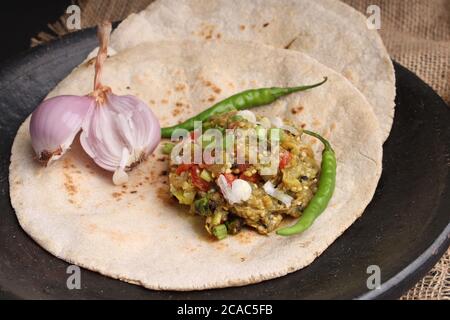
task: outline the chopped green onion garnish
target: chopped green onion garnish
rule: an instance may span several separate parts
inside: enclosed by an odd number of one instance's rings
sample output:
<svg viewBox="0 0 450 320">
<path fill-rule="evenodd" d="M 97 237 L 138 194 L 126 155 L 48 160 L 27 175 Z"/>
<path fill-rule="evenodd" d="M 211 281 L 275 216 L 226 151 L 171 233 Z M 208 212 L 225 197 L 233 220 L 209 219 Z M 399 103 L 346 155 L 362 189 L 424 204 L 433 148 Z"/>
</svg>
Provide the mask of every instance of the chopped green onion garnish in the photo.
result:
<svg viewBox="0 0 450 320">
<path fill-rule="evenodd" d="M 212 218 L 211 225 L 219 225 L 221 223 L 222 217 L 222 212 L 218 210 L 214 213 L 214 214 Z"/>
<path fill-rule="evenodd" d="M 195 201 L 194 203 L 195 211 L 199 214 L 205 216 L 209 215 L 210 214 L 209 205 L 209 200 L 206 198 L 202 198 L 200 199 Z"/>
<path fill-rule="evenodd" d="M 172 187 L 171 188 L 170 192 L 177 198 L 180 204 L 191 205 L 194 201 L 196 193 L 197 192 L 189 192 L 185 191 L 185 192 L 178 190 Z"/>
<path fill-rule="evenodd" d="M 204 170 L 200 173 L 200 177 L 204 180 L 208 182 L 211 182 L 212 181 L 212 177 L 210 173 L 206 170 Z"/>
<path fill-rule="evenodd" d="M 225 225 L 224 224 L 220 224 L 220 225 L 213 227 L 212 232 L 215 237 L 219 240 L 221 240 L 227 237 L 227 229 Z"/>
<path fill-rule="evenodd" d="M 162 148 L 162 153 L 166 155 L 170 155 L 175 145 L 176 144 L 170 143 L 165 143 Z"/>
</svg>

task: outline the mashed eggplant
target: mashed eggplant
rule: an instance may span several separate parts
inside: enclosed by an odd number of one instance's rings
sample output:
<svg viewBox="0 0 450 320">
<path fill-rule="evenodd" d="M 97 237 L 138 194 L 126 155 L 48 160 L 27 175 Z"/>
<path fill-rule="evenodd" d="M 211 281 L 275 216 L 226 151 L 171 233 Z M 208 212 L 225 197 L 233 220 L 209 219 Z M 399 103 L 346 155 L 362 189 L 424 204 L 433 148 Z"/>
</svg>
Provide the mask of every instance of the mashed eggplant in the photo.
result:
<svg viewBox="0 0 450 320">
<path fill-rule="evenodd" d="M 211 118 L 209 122 L 203 125 L 204 135 L 191 134 L 191 138 L 187 139 L 192 149 L 199 148 L 204 151 L 214 145 L 213 155 L 222 154 L 224 160 L 220 163 L 211 163 L 203 159 L 200 163 L 195 164 L 190 162 L 177 164 L 171 161 L 169 178 L 171 194 L 182 204 L 190 206 L 190 212 L 204 217 L 206 230 L 219 239 L 223 239 L 228 234 L 236 234 L 245 226 L 253 228 L 263 235 L 275 230 L 286 216 L 298 218 L 316 192 L 320 167 L 316 162 L 311 148 L 301 140 L 302 129 L 278 118 L 269 120 L 265 117 L 257 117 L 249 111 L 242 112 L 232 112 Z M 268 174 L 267 169 L 269 164 L 259 160 L 272 156 L 277 149 L 276 168 Z M 223 136 L 231 134 L 236 138 L 219 140 L 215 136 L 208 136 L 206 129 L 218 129 Z M 255 141 L 266 146 L 264 150 L 255 147 Z M 234 156 L 228 156 L 231 150 Z M 240 152 L 242 157 L 235 156 Z M 244 135 L 246 139 L 238 139 Z M 252 152 L 256 154 L 252 158 Z"/>
</svg>

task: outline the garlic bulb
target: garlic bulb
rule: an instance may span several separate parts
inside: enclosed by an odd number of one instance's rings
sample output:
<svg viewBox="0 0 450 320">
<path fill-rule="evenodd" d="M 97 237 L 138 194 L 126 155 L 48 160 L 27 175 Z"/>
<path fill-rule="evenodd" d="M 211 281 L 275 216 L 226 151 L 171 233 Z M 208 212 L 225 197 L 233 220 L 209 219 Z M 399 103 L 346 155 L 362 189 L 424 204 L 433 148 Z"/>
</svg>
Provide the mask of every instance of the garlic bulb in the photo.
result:
<svg viewBox="0 0 450 320">
<path fill-rule="evenodd" d="M 61 157 L 70 146 L 78 132 L 82 130 L 80 137 L 81 144 L 86 153 L 103 169 L 114 172 L 113 179 L 114 184 L 122 184 L 127 182 L 128 178 L 126 171 L 130 170 L 149 155 L 157 146 L 161 139 L 161 130 L 159 122 L 151 110 L 143 101 L 133 96 L 120 96 L 113 94 L 109 87 L 102 85 L 101 80 L 103 65 L 107 57 L 107 51 L 111 26 L 108 21 L 99 26 L 98 36 L 100 44 L 95 67 L 94 91 L 89 96 L 60 96 L 44 101 L 32 115 L 30 126 L 30 133 L 33 147 L 39 159 L 47 164 Z"/>
</svg>

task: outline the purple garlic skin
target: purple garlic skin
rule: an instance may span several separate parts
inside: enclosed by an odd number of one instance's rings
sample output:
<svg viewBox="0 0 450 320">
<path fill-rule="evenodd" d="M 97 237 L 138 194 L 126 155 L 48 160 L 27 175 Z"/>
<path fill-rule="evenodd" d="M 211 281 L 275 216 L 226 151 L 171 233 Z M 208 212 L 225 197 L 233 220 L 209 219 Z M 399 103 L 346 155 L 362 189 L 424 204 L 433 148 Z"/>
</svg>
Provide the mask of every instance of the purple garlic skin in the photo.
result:
<svg viewBox="0 0 450 320">
<path fill-rule="evenodd" d="M 52 161 L 57 160 L 65 153 L 72 143 L 75 137 L 80 130 L 83 122 L 90 110 L 94 105 L 94 100 L 86 96 L 59 96 L 43 101 L 33 113 L 31 117 L 30 127 L 29 127 L 32 145 L 38 159 L 40 161 L 47 165 Z"/>
</svg>

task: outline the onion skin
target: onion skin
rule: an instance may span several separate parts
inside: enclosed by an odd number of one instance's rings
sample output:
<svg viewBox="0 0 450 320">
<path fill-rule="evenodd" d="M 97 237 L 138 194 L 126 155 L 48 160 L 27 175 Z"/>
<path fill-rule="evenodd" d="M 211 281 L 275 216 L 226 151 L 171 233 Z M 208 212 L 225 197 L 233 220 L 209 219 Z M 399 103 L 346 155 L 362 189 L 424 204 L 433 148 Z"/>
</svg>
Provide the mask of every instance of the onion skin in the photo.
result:
<svg viewBox="0 0 450 320">
<path fill-rule="evenodd" d="M 75 137 L 80 130 L 83 122 L 95 102 L 92 98 L 85 96 L 59 96 L 43 101 L 32 114 L 29 128 L 32 145 L 38 159 L 46 165 L 62 156 L 71 145 Z"/>
</svg>

